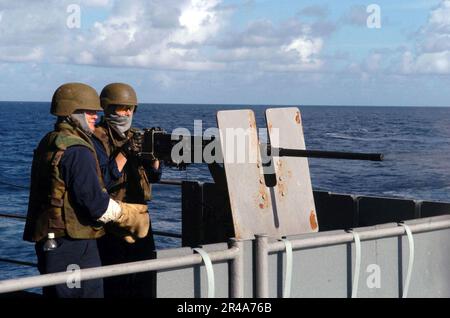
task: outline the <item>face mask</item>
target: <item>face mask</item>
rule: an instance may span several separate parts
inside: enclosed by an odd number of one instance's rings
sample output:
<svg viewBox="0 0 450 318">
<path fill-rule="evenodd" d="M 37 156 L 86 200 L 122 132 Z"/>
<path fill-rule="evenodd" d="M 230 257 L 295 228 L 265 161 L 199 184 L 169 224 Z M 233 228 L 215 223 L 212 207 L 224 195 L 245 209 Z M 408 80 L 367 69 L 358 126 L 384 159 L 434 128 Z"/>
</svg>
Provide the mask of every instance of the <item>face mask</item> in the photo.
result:
<svg viewBox="0 0 450 318">
<path fill-rule="evenodd" d="M 92 132 L 88 124 L 85 113 L 84 112 L 82 113 L 74 113 L 69 116 L 70 119 L 79 125 L 79 128 L 89 136 L 91 136 Z"/>
<path fill-rule="evenodd" d="M 121 137 L 124 138 L 127 136 L 125 134 L 131 127 L 133 115 L 127 116 L 122 116 L 118 115 L 115 113 L 105 113 L 105 119 L 108 124 L 117 132 L 118 132 Z"/>
</svg>

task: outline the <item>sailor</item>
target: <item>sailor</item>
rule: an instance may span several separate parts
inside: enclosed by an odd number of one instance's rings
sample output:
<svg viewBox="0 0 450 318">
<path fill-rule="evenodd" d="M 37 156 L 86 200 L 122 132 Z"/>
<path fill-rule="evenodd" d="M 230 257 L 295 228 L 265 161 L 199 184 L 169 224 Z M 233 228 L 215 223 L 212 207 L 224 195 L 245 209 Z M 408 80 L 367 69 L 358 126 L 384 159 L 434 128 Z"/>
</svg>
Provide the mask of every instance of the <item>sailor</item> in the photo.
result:
<svg viewBox="0 0 450 318">
<path fill-rule="evenodd" d="M 161 169 L 160 162 L 156 158 L 150 159 L 143 159 L 136 155 L 142 150 L 143 135 L 138 134 L 138 129 L 131 127 L 133 116 L 136 111 L 138 104 L 136 93 L 130 85 L 122 83 L 113 83 L 104 87 L 100 95 L 101 105 L 104 111 L 104 116 L 101 122 L 97 125 L 94 135 L 103 145 L 110 159 L 104 159 L 100 161 L 101 169 L 105 178 L 108 191 L 114 199 L 129 203 L 146 204 L 151 198 L 151 184 L 159 181 L 161 177 Z M 148 235 L 142 239 L 130 241 L 128 236 L 121 234 L 114 225 L 106 227 L 106 235 L 98 241 L 102 264 L 105 265 L 153 259 L 155 246 L 150 223 L 150 229 Z M 152 297 L 153 279 L 154 274 L 150 272 L 133 274 L 108 278 L 104 279 L 105 297 Z"/>
<path fill-rule="evenodd" d="M 62 272 L 101 266 L 96 239 L 104 235 L 104 224 L 113 223 L 128 233 L 130 237 L 138 238 L 147 236 L 149 225 L 149 217 L 146 205 L 130 204 L 111 199 L 104 187 L 94 145 L 91 139 L 97 117 L 97 111 L 101 110 L 98 93 L 91 87 L 81 83 L 68 83 L 59 87 L 53 95 L 50 112 L 57 117 L 55 128 L 42 139 L 34 153 L 31 175 L 31 184 L 27 218 L 23 238 L 28 241 L 36 242 L 35 246 L 38 262 L 38 268 L 41 274 Z M 103 279 L 79 281 L 75 272 L 73 281 L 56 286 L 44 287 L 44 296 L 75 298 L 96 298 L 103 297 Z M 57 246 L 49 250 L 44 250 L 47 241 L 52 235 L 56 237 Z"/>
</svg>

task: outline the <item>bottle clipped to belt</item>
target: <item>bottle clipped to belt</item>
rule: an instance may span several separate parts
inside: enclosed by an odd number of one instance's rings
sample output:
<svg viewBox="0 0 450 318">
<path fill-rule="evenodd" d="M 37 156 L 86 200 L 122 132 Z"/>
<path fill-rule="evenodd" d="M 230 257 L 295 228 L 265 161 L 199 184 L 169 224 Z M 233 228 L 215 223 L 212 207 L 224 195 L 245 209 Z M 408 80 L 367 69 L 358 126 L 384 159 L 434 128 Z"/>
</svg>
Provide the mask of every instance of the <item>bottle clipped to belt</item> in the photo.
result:
<svg viewBox="0 0 450 318">
<path fill-rule="evenodd" d="M 45 243 L 43 247 L 43 249 L 46 253 L 48 251 L 55 250 L 58 246 L 58 245 L 55 239 L 55 234 L 53 233 L 48 233 L 48 237 L 46 242 Z"/>
</svg>

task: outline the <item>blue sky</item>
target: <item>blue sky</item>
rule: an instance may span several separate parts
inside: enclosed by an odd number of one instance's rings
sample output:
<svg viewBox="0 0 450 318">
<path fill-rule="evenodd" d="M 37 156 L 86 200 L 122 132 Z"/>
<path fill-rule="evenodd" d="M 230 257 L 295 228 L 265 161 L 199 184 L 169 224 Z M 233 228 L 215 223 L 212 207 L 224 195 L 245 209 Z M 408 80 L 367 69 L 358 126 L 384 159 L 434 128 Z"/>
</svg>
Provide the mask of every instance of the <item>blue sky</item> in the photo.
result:
<svg viewBox="0 0 450 318">
<path fill-rule="evenodd" d="M 400 106 L 450 106 L 450 0 L 347 1 L 263 0 L 72 0 L 12 1 L 0 0 L 0 100 L 48 101 L 57 87 L 63 83 L 75 81 L 88 83 L 99 90 L 110 82 L 125 82 L 134 86 L 141 102 L 164 103 L 248 104 L 279 105 L 367 105 Z M 375 4 L 380 11 L 380 28 L 369 28 L 367 21 L 374 17 L 373 11 L 367 12 L 368 7 Z M 70 5 L 75 5 L 79 12 L 67 10 Z M 80 25 L 68 25 L 68 20 L 78 22 L 79 17 Z"/>
</svg>

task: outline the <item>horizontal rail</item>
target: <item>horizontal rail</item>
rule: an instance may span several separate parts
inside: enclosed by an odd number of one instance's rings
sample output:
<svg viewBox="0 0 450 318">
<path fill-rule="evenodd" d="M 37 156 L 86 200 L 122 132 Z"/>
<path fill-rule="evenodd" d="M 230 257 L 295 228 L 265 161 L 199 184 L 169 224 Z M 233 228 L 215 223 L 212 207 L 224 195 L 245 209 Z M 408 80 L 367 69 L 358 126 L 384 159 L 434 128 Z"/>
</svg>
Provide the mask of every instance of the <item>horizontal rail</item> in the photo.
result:
<svg viewBox="0 0 450 318">
<path fill-rule="evenodd" d="M 153 231 L 154 236 L 155 235 L 171 237 L 176 238 L 182 238 L 182 235 L 177 233 L 168 232 L 160 231 Z M 17 215 L 7 214 L 0 213 L 0 217 L 2 217 L 16 219 L 23 221 L 27 218 L 26 217 Z"/>
<path fill-rule="evenodd" d="M 11 183 L 2 181 L 0 181 L 0 184 L 12 187 L 23 189 L 29 189 L 29 187 L 28 186 L 24 186 Z"/>
<path fill-rule="evenodd" d="M 182 185 L 182 181 L 184 180 L 170 179 L 166 179 L 165 180 L 161 180 L 157 183 L 159 184 L 168 185 Z M 11 183 L 2 181 L 0 181 L 0 185 L 1 184 L 12 187 L 23 189 L 29 189 L 29 186 L 24 186 Z"/>
<path fill-rule="evenodd" d="M 316 237 L 309 237 L 294 239 L 290 240 L 293 249 L 311 248 L 343 244 L 353 242 L 354 238 L 352 233 L 346 232 L 342 233 L 333 234 Z M 423 222 L 414 224 L 404 223 L 408 224 L 413 233 L 421 233 L 450 228 L 450 215 L 443 215 L 445 216 L 440 216 L 422 219 Z M 358 233 L 361 241 L 365 241 L 370 240 L 397 236 L 405 234 L 405 228 L 400 226 L 394 226 L 392 227 L 373 229 L 358 229 Z M 285 246 L 284 242 L 274 242 L 268 244 L 268 251 L 273 253 L 274 252 L 285 251 Z"/>
<path fill-rule="evenodd" d="M 164 179 L 166 180 L 161 180 L 157 183 L 159 184 L 168 185 L 174 185 L 181 186 L 183 181 L 184 180 L 170 179 Z"/>
<path fill-rule="evenodd" d="M 168 232 L 160 231 L 153 231 L 153 233 L 154 235 L 170 237 L 177 238 L 182 238 L 182 235 L 177 233 Z M 0 213 L 0 217 L 2 217 L 16 219 L 23 221 L 26 220 L 26 217 L 17 215 L 7 214 Z"/>
<path fill-rule="evenodd" d="M 6 214 L 0 213 L 0 217 L 9 218 L 21 220 L 25 220 L 27 218 L 24 216 L 22 216 L 10 214 Z"/>
<path fill-rule="evenodd" d="M 152 231 L 154 235 L 161 236 L 176 238 L 180 238 L 181 240 L 182 236 L 183 235 L 176 233 L 160 231 L 156 231 L 154 230 Z"/>
<path fill-rule="evenodd" d="M 0 262 L 9 263 L 18 265 L 22 265 L 27 266 L 36 267 L 38 266 L 37 263 L 28 262 L 24 261 L 17 260 L 4 258 L 0 258 Z"/>
<path fill-rule="evenodd" d="M 81 281 L 122 275 L 149 271 L 168 270 L 172 270 L 187 266 L 197 265 L 203 262 L 202 257 L 198 254 L 174 257 L 135 262 L 113 265 L 84 269 L 77 272 L 77 276 Z M 24 290 L 34 288 L 63 284 L 74 279 L 74 272 L 61 272 L 57 273 L 47 274 L 21 278 L 0 281 L 0 293 L 5 293 Z M 233 259 L 238 256 L 239 250 L 236 246 L 225 250 L 210 252 L 208 254 L 213 262 L 227 261 Z"/>
</svg>

